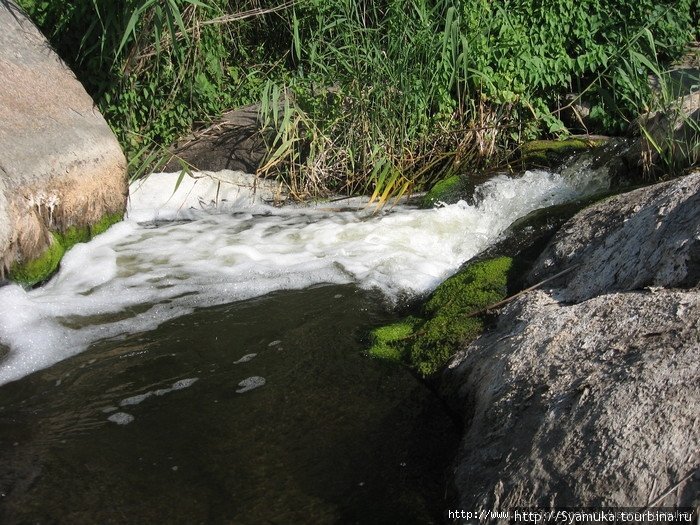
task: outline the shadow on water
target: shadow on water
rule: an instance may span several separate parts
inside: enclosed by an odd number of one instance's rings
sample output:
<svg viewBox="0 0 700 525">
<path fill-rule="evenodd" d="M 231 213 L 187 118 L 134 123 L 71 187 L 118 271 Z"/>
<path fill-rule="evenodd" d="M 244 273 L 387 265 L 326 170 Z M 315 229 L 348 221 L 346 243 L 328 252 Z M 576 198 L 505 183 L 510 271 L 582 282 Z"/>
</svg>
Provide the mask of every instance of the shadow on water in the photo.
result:
<svg viewBox="0 0 700 525">
<path fill-rule="evenodd" d="M 88 351 L 0 388 L 0 523 L 232 523 L 239 524 L 338 523 L 440 523 L 449 502 L 445 502 L 445 475 L 456 449 L 458 434 L 439 401 L 406 371 L 363 356 L 361 338 L 370 326 L 390 320 L 379 298 L 350 286 L 324 286 L 302 291 L 278 292 L 259 299 L 206 309 L 166 323 L 153 331 L 95 343 Z M 251 377 L 264 377 L 265 385 L 242 393 L 241 381 Z"/>
</svg>

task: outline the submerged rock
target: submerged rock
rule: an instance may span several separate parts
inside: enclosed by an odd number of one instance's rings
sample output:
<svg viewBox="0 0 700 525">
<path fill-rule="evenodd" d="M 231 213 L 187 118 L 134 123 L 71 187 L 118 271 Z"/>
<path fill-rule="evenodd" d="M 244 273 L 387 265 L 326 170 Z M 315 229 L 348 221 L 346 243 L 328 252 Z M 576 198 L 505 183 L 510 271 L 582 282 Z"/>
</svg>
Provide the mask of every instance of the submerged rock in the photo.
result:
<svg viewBox="0 0 700 525">
<path fill-rule="evenodd" d="M 603 201 L 580 212 L 558 232 L 529 275 L 533 282 L 576 264 L 578 270 L 548 284 L 551 289 L 530 291 L 505 307 L 495 328 L 460 350 L 443 374 L 441 387 L 447 398 L 465 417 L 465 433 L 455 468 L 455 482 L 462 509 L 511 510 L 517 507 L 619 507 L 696 506 L 700 501 L 697 413 L 700 402 L 700 361 L 700 292 L 698 288 L 698 264 L 700 172 L 678 180 L 638 190 Z"/>
<path fill-rule="evenodd" d="M 113 134 L 88 95 L 72 73 L 50 48 L 48 42 L 20 9 L 12 1 L 2 1 L 0 5 L 0 168 L 0 274 L 9 271 L 14 279 L 30 284 L 40 281 L 54 271 L 66 247 L 72 242 L 94 235 L 122 216 L 125 208 L 127 191 L 125 158 Z"/>
</svg>

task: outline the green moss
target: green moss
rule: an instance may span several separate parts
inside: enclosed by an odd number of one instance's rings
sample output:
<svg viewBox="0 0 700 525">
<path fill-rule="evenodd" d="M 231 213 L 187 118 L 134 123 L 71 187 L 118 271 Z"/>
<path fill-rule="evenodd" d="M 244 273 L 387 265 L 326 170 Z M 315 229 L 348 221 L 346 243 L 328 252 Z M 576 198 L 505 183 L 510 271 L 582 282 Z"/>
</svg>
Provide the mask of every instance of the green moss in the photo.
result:
<svg viewBox="0 0 700 525">
<path fill-rule="evenodd" d="M 369 350 L 369 354 L 373 357 L 394 362 L 403 362 L 409 346 L 409 340 L 413 334 L 416 326 L 421 320 L 411 317 L 409 317 L 399 322 L 374 329 L 371 333 L 371 337 L 372 345 Z"/>
<path fill-rule="evenodd" d="M 30 261 L 14 264 L 9 273 L 10 279 L 27 286 L 32 286 L 43 281 L 56 271 L 61 259 L 65 253 L 65 249 L 61 243 L 58 235 L 52 232 L 52 238 L 51 242 L 45 251 L 36 259 Z"/>
<path fill-rule="evenodd" d="M 480 318 L 469 316 L 503 299 L 507 294 L 508 274 L 513 264 L 513 259 L 506 257 L 500 257 L 471 265 L 447 280 L 438 287 L 423 308 L 428 319 L 420 329 L 421 336 L 416 339 L 410 350 L 410 364 L 423 375 L 433 374 L 452 356 L 459 346 L 476 338 L 483 330 L 484 324 Z"/>
<path fill-rule="evenodd" d="M 454 175 L 436 183 L 431 189 L 422 199 L 421 206 L 425 208 L 429 208 L 440 202 L 453 203 L 460 199 L 464 182 L 459 175 Z"/>
<path fill-rule="evenodd" d="M 525 143 L 521 147 L 521 163 L 527 167 L 552 167 L 563 162 L 569 156 L 575 153 L 583 151 L 602 144 L 603 140 L 566 139 L 567 140 L 537 140 Z"/>
<path fill-rule="evenodd" d="M 122 220 L 124 214 L 118 213 L 107 214 L 99 221 L 92 225 L 78 227 L 78 226 L 69 227 L 65 232 L 56 233 L 59 239 L 66 251 L 76 244 L 82 242 L 87 242 L 96 236 L 106 231 L 112 225 Z"/>
<path fill-rule="evenodd" d="M 73 226 L 62 232 L 51 232 L 52 238 L 50 245 L 41 256 L 33 260 L 14 264 L 9 273 L 10 279 L 26 286 L 32 286 L 47 279 L 56 271 L 65 252 L 78 243 L 88 241 L 95 236 L 105 231 L 112 225 L 122 220 L 124 214 L 116 213 L 106 215 L 94 225 L 79 227 Z"/>
<path fill-rule="evenodd" d="M 123 213 L 113 213 L 111 214 L 106 214 L 101 220 L 94 224 L 90 227 L 91 237 L 93 237 L 105 232 L 108 228 L 117 223 L 123 220 Z"/>
<path fill-rule="evenodd" d="M 405 362 L 423 376 L 432 374 L 445 364 L 460 346 L 478 337 L 484 328 L 483 318 L 471 315 L 506 297 L 508 276 L 513 266 L 513 259 L 505 256 L 473 264 L 444 282 L 437 288 L 423 308 L 424 319 L 410 317 L 398 323 L 376 329 L 372 333 L 372 344 L 370 355 L 397 362 Z"/>
</svg>

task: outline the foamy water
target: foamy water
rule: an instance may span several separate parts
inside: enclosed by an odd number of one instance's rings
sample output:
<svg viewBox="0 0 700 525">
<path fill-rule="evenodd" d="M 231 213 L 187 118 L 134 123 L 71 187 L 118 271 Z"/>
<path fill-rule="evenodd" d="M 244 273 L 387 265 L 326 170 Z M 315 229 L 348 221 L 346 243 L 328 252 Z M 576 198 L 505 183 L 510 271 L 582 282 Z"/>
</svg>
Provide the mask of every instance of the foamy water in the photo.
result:
<svg viewBox="0 0 700 525">
<path fill-rule="evenodd" d="M 562 203 L 601 189 L 607 184 L 591 176 L 568 178 L 538 170 L 518 178 L 496 177 L 478 189 L 479 201 L 473 207 L 464 202 L 427 210 L 399 207 L 376 214 L 362 207 L 349 211 L 321 207 L 272 207 L 240 190 L 223 189 L 219 183 L 186 180 L 173 195 L 175 175 L 155 175 L 138 187 L 133 187 L 128 219 L 88 243 L 77 245 L 65 256 L 58 274 L 43 287 L 28 292 L 15 284 L 0 289 L 0 342 L 10 347 L 10 353 L 0 364 L 0 384 L 12 381 L 82 351 L 96 340 L 152 329 L 163 322 L 199 308 L 251 298 L 282 289 L 299 289 L 321 283 L 352 284 L 381 290 L 389 301 L 430 291 L 466 261 L 493 243 L 512 222 L 536 209 Z"/>
</svg>

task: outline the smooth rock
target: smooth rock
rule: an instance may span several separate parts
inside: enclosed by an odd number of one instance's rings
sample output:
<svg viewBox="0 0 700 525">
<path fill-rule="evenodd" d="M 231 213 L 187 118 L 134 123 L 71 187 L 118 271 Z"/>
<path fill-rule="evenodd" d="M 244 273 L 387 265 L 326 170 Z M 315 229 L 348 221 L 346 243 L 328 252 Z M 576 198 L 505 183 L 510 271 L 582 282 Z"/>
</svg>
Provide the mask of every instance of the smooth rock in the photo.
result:
<svg viewBox="0 0 700 525">
<path fill-rule="evenodd" d="M 7 270 L 15 261 L 30 261 L 41 255 L 52 241 L 51 231 L 63 232 L 69 228 L 91 226 L 107 216 L 124 212 L 127 192 L 125 159 L 117 140 L 81 84 L 54 52 L 36 27 L 12 1 L 4 0 L 0 5 L 0 272 Z"/>
</svg>

